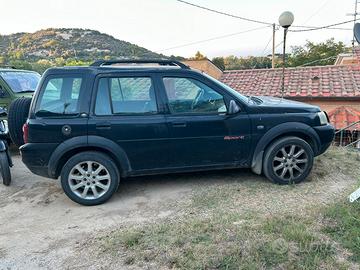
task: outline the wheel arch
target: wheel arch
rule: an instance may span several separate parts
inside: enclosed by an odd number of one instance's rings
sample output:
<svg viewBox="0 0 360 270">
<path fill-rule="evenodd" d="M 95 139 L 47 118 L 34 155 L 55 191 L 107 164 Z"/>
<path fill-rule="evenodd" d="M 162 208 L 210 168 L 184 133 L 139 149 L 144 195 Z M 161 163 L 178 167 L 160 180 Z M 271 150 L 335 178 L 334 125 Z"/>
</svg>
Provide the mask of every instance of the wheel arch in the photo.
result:
<svg viewBox="0 0 360 270">
<path fill-rule="evenodd" d="M 321 143 L 318 134 L 308 125 L 302 123 L 292 122 L 284 123 L 273 127 L 264 134 L 257 144 L 253 156 L 251 166 L 252 171 L 257 174 L 262 174 L 263 161 L 264 153 L 271 143 L 283 137 L 292 136 L 298 137 L 306 141 L 312 148 L 314 152 L 315 157 L 319 151 L 319 147 Z"/>
<path fill-rule="evenodd" d="M 106 154 L 113 159 L 117 166 L 122 177 L 126 177 L 131 170 L 130 163 L 125 152 L 119 145 L 112 141 L 108 139 L 102 137 L 96 136 L 80 136 L 68 140 L 60 144 L 55 150 L 51 156 L 49 162 L 48 169 L 48 173 L 50 177 L 54 178 L 58 178 L 64 165 L 69 158 L 78 153 L 86 151 L 97 151 Z"/>
</svg>

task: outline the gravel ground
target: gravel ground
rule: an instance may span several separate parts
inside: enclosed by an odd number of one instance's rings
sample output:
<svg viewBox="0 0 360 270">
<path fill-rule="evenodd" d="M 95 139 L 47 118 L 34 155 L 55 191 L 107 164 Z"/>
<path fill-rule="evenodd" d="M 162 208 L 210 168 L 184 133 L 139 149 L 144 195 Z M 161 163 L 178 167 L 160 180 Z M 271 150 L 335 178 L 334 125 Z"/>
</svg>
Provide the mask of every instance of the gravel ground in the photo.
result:
<svg viewBox="0 0 360 270">
<path fill-rule="evenodd" d="M 73 203 L 63 193 L 58 181 L 39 177 L 29 172 L 22 163 L 19 156 L 14 156 L 13 181 L 11 187 L 0 186 L 0 269 L 102 269 L 106 266 L 101 260 L 97 260 L 86 245 L 96 236 L 117 227 L 143 224 L 174 216 L 181 216 L 184 211 L 192 211 L 184 208 L 184 204 L 196 210 L 206 207 L 209 202 L 222 203 L 222 190 L 233 190 L 230 196 L 237 199 L 234 206 L 245 212 L 251 210 L 265 215 L 283 212 L 300 212 L 333 202 L 337 198 L 349 192 L 356 182 L 355 178 L 344 174 L 335 168 L 317 160 L 315 169 L 308 181 L 296 186 L 280 186 L 272 184 L 262 177 L 254 175 L 247 170 L 237 170 L 187 174 L 141 177 L 123 180 L 118 191 L 108 203 L 99 206 L 86 207 Z M 105 268 L 120 269 L 120 265 L 109 265 Z"/>
</svg>

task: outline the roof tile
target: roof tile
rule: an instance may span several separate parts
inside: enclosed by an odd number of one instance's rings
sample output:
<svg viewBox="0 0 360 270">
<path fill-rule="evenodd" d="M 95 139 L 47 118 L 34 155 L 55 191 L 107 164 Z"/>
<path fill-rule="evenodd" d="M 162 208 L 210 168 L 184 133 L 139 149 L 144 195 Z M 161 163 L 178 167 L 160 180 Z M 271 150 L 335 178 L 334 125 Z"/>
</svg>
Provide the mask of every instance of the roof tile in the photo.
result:
<svg viewBox="0 0 360 270">
<path fill-rule="evenodd" d="M 294 97 L 298 96 L 309 97 L 360 97 L 360 65 L 329 66 L 309 67 L 287 68 L 285 72 L 285 97 Z M 275 96 L 281 96 L 281 84 L 282 74 L 281 69 L 253 69 L 251 70 L 245 70 L 225 71 L 220 80 L 241 93 L 247 95 L 266 95 L 271 94 Z"/>
</svg>

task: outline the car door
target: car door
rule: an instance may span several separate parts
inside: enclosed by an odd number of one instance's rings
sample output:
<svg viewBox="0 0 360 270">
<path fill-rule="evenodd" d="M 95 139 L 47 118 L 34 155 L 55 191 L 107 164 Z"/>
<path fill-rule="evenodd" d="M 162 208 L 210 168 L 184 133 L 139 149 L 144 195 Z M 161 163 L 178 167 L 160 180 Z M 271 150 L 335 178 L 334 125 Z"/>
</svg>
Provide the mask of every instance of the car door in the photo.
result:
<svg viewBox="0 0 360 270">
<path fill-rule="evenodd" d="M 29 122 L 29 141 L 36 143 L 48 143 L 50 153 L 52 151 L 51 147 L 56 147 L 58 144 L 70 139 L 82 137 L 85 144 L 86 143 L 87 133 L 87 119 L 83 113 L 88 111 L 89 107 L 87 102 L 89 94 L 86 85 L 86 76 L 81 73 L 68 73 L 64 74 L 57 74 L 49 75 L 45 78 L 40 90 L 37 93 L 35 98 L 36 102 L 32 106 Z"/>
<path fill-rule="evenodd" d="M 227 164 L 238 166 L 244 165 L 247 161 L 249 156 L 250 128 L 250 121 L 248 115 L 244 110 L 234 115 L 229 115 L 226 111 L 231 98 L 219 88 L 208 85 L 212 84 L 201 79 L 188 76 L 163 76 L 161 80 L 163 88 L 165 92 L 168 106 L 168 113 L 166 116 L 170 142 L 168 147 L 170 155 L 168 161 L 170 166 L 175 167 L 222 165 Z"/>
<path fill-rule="evenodd" d="M 137 171 L 152 170 L 164 167 L 167 161 L 166 156 L 167 150 L 165 144 L 167 136 L 167 128 L 164 115 L 159 109 L 157 95 L 157 88 L 151 75 L 147 74 L 142 74 L 138 72 L 134 74 L 122 74 L 111 74 L 98 76 L 95 84 L 97 88 L 94 104 L 94 109 L 89 119 L 89 135 L 94 135 L 103 137 L 111 140 L 117 143 L 125 152 L 130 162 L 133 171 Z"/>
</svg>

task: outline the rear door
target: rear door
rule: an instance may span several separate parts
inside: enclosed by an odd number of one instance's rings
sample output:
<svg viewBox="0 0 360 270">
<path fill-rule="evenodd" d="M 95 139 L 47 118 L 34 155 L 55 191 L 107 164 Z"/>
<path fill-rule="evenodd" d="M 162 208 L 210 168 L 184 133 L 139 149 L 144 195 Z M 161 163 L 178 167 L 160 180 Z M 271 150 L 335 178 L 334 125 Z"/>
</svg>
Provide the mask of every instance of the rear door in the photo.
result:
<svg viewBox="0 0 360 270">
<path fill-rule="evenodd" d="M 86 86 L 86 78 L 84 74 L 77 73 L 71 74 L 53 74 L 46 77 L 39 92 L 35 96 L 36 103 L 31 106 L 33 106 L 29 121 L 29 142 L 34 142 L 38 143 L 43 142 L 53 146 L 71 138 L 83 136 L 86 143 L 87 131 L 87 113 L 89 109 L 87 101 L 89 96 L 89 90 Z"/>
<path fill-rule="evenodd" d="M 225 92 L 220 89 L 210 85 L 207 81 L 190 76 L 163 76 L 161 80 L 166 95 L 169 113 L 166 118 L 169 131 L 169 137 L 170 141 L 168 149 L 170 154 L 169 157 L 169 165 L 173 167 L 206 166 L 214 165 L 231 164 L 235 166 L 245 164 L 249 156 L 250 130 L 250 121 L 248 115 L 244 110 L 235 115 L 227 115 L 227 107 L 230 99 Z"/>
<path fill-rule="evenodd" d="M 142 74 L 138 72 L 134 74 L 121 72 L 120 74 L 111 74 L 98 76 L 95 83 L 95 96 L 93 108 L 89 120 L 89 135 L 95 135 L 109 139 L 117 143 L 126 152 L 133 171 L 151 170 L 166 167 L 167 159 L 167 150 L 166 146 L 167 130 L 165 117 L 160 108 L 158 100 L 157 87 L 151 74 L 147 73 Z"/>
</svg>

